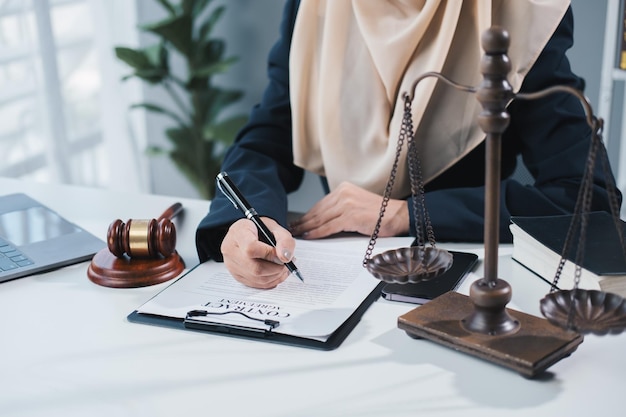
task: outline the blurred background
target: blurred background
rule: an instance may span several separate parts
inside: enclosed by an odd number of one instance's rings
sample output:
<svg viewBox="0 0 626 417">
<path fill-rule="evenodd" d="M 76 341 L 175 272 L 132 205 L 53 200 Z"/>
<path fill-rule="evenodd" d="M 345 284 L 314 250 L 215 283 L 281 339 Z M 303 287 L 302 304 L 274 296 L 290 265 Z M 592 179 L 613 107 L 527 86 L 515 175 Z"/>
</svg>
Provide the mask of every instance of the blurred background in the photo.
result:
<svg viewBox="0 0 626 417">
<path fill-rule="evenodd" d="M 147 147 L 170 148 L 165 132 L 173 122 L 162 114 L 141 108 L 131 109 L 131 105 L 142 102 L 167 103 L 172 100 L 165 90 L 136 78 L 121 81 L 133 70 L 115 55 L 115 46 L 141 48 L 154 44 L 157 37 L 137 27 L 167 18 L 167 11 L 158 0 L 0 0 L 0 176 L 185 197 L 202 197 L 167 155 L 147 156 Z M 626 134 L 622 125 L 626 72 L 617 67 L 623 36 L 623 7 L 620 0 L 572 0 L 575 22 L 575 44 L 569 55 L 572 68 L 587 81 L 587 94 L 596 113 L 607 120 L 605 140 L 621 191 L 626 193 L 626 145 L 620 146 Z M 224 12 L 210 34 L 225 41 L 225 55 L 239 58 L 224 72 L 214 76 L 213 83 L 228 89 L 242 90 L 243 96 L 225 110 L 225 115 L 245 114 L 259 100 L 266 82 L 266 56 L 277 37 L 284 0 L 213 0 L 206 11 L 225 5 Z M 304 210 L 322 193 L 316 178 L 307 177 L 304 190 L 291 196 L 295 210 Z"/>
</svg>

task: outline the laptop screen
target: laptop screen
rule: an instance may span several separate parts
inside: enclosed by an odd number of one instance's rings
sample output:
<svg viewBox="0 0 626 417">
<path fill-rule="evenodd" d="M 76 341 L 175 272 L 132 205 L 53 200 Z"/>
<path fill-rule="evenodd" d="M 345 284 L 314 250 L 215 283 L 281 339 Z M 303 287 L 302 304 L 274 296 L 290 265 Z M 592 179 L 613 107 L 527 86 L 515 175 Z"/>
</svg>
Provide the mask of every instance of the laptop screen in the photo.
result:
<svg viewBox="0 0 626 417">
<path fill-rule="evenodd" d="M 20 246 L 50 239 L 63 235 L 78 232 L 79 230 L 76 226 L 63 219 L 59 215 L 52 211 L 40 206 L 36 206 L 0 214 L 0 235 L 14 244 Z"/>
</svg>

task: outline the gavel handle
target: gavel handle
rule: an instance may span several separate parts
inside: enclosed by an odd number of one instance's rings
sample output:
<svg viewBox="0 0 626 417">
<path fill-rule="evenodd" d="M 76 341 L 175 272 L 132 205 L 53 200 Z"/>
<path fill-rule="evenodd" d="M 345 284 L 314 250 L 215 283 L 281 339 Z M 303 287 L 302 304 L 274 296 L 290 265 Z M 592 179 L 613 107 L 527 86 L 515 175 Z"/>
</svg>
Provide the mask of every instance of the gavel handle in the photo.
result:
<svg viewBox="0 0 626 417">
<path fill-rule="evenodd" d="M 165 210 L 158 219 L 158 220 L 165 219 L 172 219 L 183 210 L 183 207 L 181 203 L 177 202 Z"/>
</svg>

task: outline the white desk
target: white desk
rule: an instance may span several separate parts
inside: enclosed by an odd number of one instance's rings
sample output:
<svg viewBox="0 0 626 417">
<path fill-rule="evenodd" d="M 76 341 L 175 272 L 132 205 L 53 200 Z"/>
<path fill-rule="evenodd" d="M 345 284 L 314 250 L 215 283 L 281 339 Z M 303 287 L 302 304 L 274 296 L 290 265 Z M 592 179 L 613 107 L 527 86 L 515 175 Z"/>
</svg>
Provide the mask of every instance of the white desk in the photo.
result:
<svg viewBox="0 0 626 417">
<path fill-rule="evenodd" d="M 514 372 L 425 340 L 413 340 L 396 327 L 397 317 L 415 306 L 379 300 L 367 311 L 362 321 L 337 350 L 327 352 L 208 334 L 204 334 L 129 323 L 126 316 L 167 284 L 137 289 L 115 289 L 96 286 L 86 277 L 87 262 L 52 272 L 0 284 L 0 417 L 42 416 L 106 416 L 253 416 L 257 417 L 334 416 L 547 416 L 620 415 L 626 383 L 626 335 L 598 337 L 588 335 L 575 353 L 549 368 L 544 380 L 528 380 Z M 105 239 L 107 226 L 115 219 L 154 218 L 175 201 L 184 203 L 184 219 L 177 219 L 178 249 L 189 266 L 196 262 L 194 235 L 196 226 L 208 208 L 208 202 L 147 195 L 130 195 L 99 190 L 45 185 L 0 179 L 1 193 L 23 191 L 44 202 L 69 219 Z M 538 302 L 549 287 L 505 256 L 509 248 L 503 248 L 499 275 L 513 285 L 513 307 L 538 315 Z M 466 280 L 460 292 L 466 292 L 470 281 Z M 467 247 L 456 245 L 449 248 L 462 249 Z"/>
</svg>

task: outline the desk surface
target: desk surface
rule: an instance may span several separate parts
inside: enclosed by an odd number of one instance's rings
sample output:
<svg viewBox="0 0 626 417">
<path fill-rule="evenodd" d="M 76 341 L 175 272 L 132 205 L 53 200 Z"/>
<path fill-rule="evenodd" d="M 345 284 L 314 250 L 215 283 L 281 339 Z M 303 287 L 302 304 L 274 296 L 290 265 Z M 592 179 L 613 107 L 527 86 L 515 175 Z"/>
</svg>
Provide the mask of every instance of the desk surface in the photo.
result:
<svg viewBox="0 0 626 417">
<path fill-rule="evenodd" d="M 623 406 L 626 366 L 626 336 L 587 336 L 576 352 L 549 368 L 543 379 L 529 380 L 514 372 L 425 340 L 413 340 L 396 327 L 397 317 L 416 306 L 381 299 L 370 308 L 354 331 L 338 349 L 328 352 L 129 323 L 125 316 L 168 284 L 136 289 L 116 289 L 101 287 L 87 279 L 87 262 L 50 272 L 0 284 L 0 416 L 56 416 L 168 416 L 210 415 L 291 417 L 298 416 L 504 416 L 573 416 L 614 414 Z M 208 208 L 206 201 L 149 195 L 134 195 L 74 187 L 43 185 L 0 178 L 2 193 L 22 191 L 42 201 L 67 218 L 105 239 L 108 225 L 117 218 L 153 218 L 177 200 L 185 207 L 184 217 L 177 218 L 178 250 L 189 266 L 196 262 L 194 229 Z M 549 286 L 510 260 L 510 247 L 501 248 L 499 276 L 512 283 L 513 299 L 509 306 L 539 316 L 539 299 L 547 292 Z M 473 249 L 467 245 L 442 246 L 458 250 Z M 466 294 L 471 280 L 466 280 L 459 291 Z"/>
</svg>

